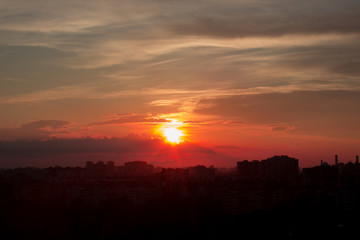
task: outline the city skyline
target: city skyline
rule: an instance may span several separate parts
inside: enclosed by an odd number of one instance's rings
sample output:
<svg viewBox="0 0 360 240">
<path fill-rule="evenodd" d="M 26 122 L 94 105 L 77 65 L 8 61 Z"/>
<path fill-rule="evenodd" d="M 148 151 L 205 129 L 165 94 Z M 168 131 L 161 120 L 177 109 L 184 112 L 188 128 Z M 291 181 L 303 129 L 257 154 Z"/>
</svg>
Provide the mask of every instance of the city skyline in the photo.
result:
<svg viewBox="0 0 360 240">
<path fill-rule="evenodd" d="M 26 237 L 49 238 L 70 236 L 82 239 L 89 238 L 120 239 L 141 239 L 145 237 L 164 239 L 232 239 L 236 234 L 254 239 L 262 239 L 271 237 L 279 239 L 353 239 L 358 233 L 359 198 L 360 166 L 357 155 L 356 162 L 340 163 L 337 154 L 332 165 L 323 162 L 317 166 L 299 170 L 298 159 L 286 156 L 275 156 L 259 161 L 239 161 L 236 168 L 231 171 L 212 167 L 196 166 L 185 168 L 157 168 L 143 161 L 131 161 L 117 167 L 114 162 L 88 161 L 85 166 L 77 167 L 23 168 L 0 170 L 1 217 L 2 237 Z"/>
<path fill-rule="evenodd" d="M 180 167 L 199 165 L 222 167 L 233 166 L 237 161 L 263 159 L 275 155 L 287 155 L 299 159 L 300 167 L 316 166 L 322 161 L 332 163 L 334 154 L 339 155 L 339 161 L 344 163 L 355 160 L 360 153 L 360 70 L 360 2 L 355 0 L 280 1 L 249 0 L 171 1 L 152 0 L 120 1 L 66 1 L 50 0 L 46 1 L 4 0 L 0 5 L 0 168 L 9 168 L 31 166 L 45 167 L 54 166 L 80 166 L 91 157 L 95 160 L 122 162 L 140 160 L 159 166 Z"/>
</svg>

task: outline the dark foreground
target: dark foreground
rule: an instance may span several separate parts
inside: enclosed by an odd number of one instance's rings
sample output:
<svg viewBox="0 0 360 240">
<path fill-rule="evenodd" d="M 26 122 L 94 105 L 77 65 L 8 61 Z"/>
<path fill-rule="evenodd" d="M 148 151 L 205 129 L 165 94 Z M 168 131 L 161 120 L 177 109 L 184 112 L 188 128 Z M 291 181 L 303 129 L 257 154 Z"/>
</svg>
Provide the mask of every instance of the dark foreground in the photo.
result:
<svg viewBox="0 0 360 240">
<path fill-rule="evenodd" d="M 103 202 L 98 206 L 87 206 L 80 202 L 74 202 L 67 206 L 54 202 L 41 202 L 33 203 L 17 201 L 11 201 L 3 198 L 1 202 L 1 210 L 0 235 L 1 239 L 23 239 L 27 238 L 38 239 L 162 239 L 244 239 L 304 239 L 356 239 L 359 234 L 359 209 L 346 213 L 337 209 L 326 201 L 312 207 L 304 195 L 291 204 L 281 204 L 274 208 L 266 210 L 255 210 L 250 213 L 233 215 L 224 213 L 219 202 L 214 199 L 199 199 L 195 201 L 164 198 L 148 202 L 136 208 L 129 201 L 121 200 Z"/>
<path fill-rule="evenodd" d="M 265 171 L 254 171 L 260 162 L 241 162 L 236 172 L 224 174 L 217 172 L 215 168 L 197 167 L 186 169 L 164 169 L 156 173 L 146 163 L 140 162 L 128 163 L 123 167 L 116 168 L 111 164 L 89 162 L 85 168 L 18 169 L 2 171 L 0 175 L 0 239 L 180 239 L 343 239 L 359 239 L 360 213 L 360 163 L 356 157 L 356 163 L 328 165 L 327 164 L 303 170 L 301 174 L 295 169 L 294 174 L 288 175 L 288 171 L 281 171 L 283 165 L 287 167 L 288 158 L 278 157 L 271 168 L 277 170 L 272 174 L 263 174 Z"/>
</svg>

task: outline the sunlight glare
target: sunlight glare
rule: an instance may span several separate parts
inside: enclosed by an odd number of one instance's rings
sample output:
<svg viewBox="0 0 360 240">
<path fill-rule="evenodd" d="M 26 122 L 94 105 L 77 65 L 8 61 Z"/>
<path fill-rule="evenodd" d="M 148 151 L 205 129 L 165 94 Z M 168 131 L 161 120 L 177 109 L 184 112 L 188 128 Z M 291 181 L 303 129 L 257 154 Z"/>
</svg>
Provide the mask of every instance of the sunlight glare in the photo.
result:
<svg viewBox="0 0 360 240">
<path fill-rule="evenodd" d="M 181 138 L 183 135 L 182 131 L 181 131 L 175 127 L 169 127 L 165 129 L 164 129 L 163 133 L 167 140 L 168 141 L 172 143 L 180 143 L 181 139 Z"/>
</svg>

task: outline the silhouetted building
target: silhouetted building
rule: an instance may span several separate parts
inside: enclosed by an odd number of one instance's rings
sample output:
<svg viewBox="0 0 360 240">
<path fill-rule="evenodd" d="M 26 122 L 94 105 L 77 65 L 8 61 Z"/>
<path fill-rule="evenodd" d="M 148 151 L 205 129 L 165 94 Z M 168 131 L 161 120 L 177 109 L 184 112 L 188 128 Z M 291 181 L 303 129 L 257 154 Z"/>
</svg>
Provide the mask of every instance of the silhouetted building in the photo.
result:
<svg viewBox="0 0 360 240">
<path fill-rule="evenodd" d="M 298 159 L 292 158 L 283 155 L 281 156 L 275 156 L 262 161 L 262 174 L 265 176 L 296 176 L 299 174 Z"/>
<path fill-rule="evenodd" d="M 105 164 L 103 161 L 99 161 L 95 163 L 91 161 L 87 161 L 86 164 L 85 168 L 86 174 L 84 174 L 88 177 L 98 178 L 102 178 L 107 177 L 105 178 L 114 177 L 115 171 L 115 165 L 113 161 L 109 161 Z"/>
<path fill-rule="evenodd" d="M 132 162 L 126 162 L 123 170 L 125 175 L 128 176 L 148 176 L 153 174 L 154 167 L 152 167 L 154 166 L 146 163 L 147 162 L 141 161 L 134 161 Z"/>
<path fill-rule="evenodd" d="M 161 173 L 161 178 L 164 183 L 164 181 L 179 182 L 185 182 L 187 179 L 189 175 L 189 171 L 188 169 L 176 168 L 177 169 L 170 168 L 166 168 L 168 169 L 163 169 Z"/>
<path fill-rule="evenodd" d="M 215 174 L 215 168 L 212 166 L 208 168 L 204 166 L 194 166 L 196 167 L 192 167 L 188 168 L 188 170 L 189 176 L 197 180 L 203 180 L 201 181 L 208 180 L 214 180 Z"/>
<path fill-rule="evenodd" d="M 318 166 L 310 168 L 303 168 L 302 173 L 303 180 L 304 186 L 316 186 L 329 187 L 333 187 L 337 184 L 338 184 L 339 173 L 339 169 L 333 166 L 323 164 L 320 166 Z"/>
<path fill-rule="evenodd" d="M 86 168 L 93 168 L 94 167 L 94 163 L 91 161 L 87 161 L 86 164 Z"/>
<path fill-rule="evenodd" d="M 335 165 L 338 165 L 338 155 L 335 155 Z"/>
<path fill-rule="evenodd" d="M 258 177 L 262 175 L 262 169 L 261 162 L 256 160 L 250 162 L 246 160 L 239 162 L 237 164 L 238 175 L 242 177 Z"/>
<path fill-rule="evenodd" d="M 298 159 L 297 159 L 282 155 L 283 156 L 274 156 L 270 158 L 260 161 L 255 160 L 250 162 L 246 160 L 237 163 L 238 176 L 241 177 L 251 177 L 249 178 L 258 177 L 291 177 L 298 176 L 299 172 Z"/>
</svg>

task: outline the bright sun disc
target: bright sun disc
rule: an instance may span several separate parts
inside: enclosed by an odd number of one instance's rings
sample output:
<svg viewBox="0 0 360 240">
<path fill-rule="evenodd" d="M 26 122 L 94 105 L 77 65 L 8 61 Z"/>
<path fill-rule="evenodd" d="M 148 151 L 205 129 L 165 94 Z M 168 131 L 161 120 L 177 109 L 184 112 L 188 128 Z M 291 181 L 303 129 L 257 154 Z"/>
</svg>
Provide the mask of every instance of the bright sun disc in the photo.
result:
<svg viewBox="0 0 360 240">
<path fill-rule="evenodd" d="M 167 140 L 168 141 L 172 143 L 180 143 L 181 140 L 180 139 L 183 135 L 182 131 L 181 131 L 174 127 L 169 127 L 165 129 L 164 128 L 163 133 Z"/>
</svg>

